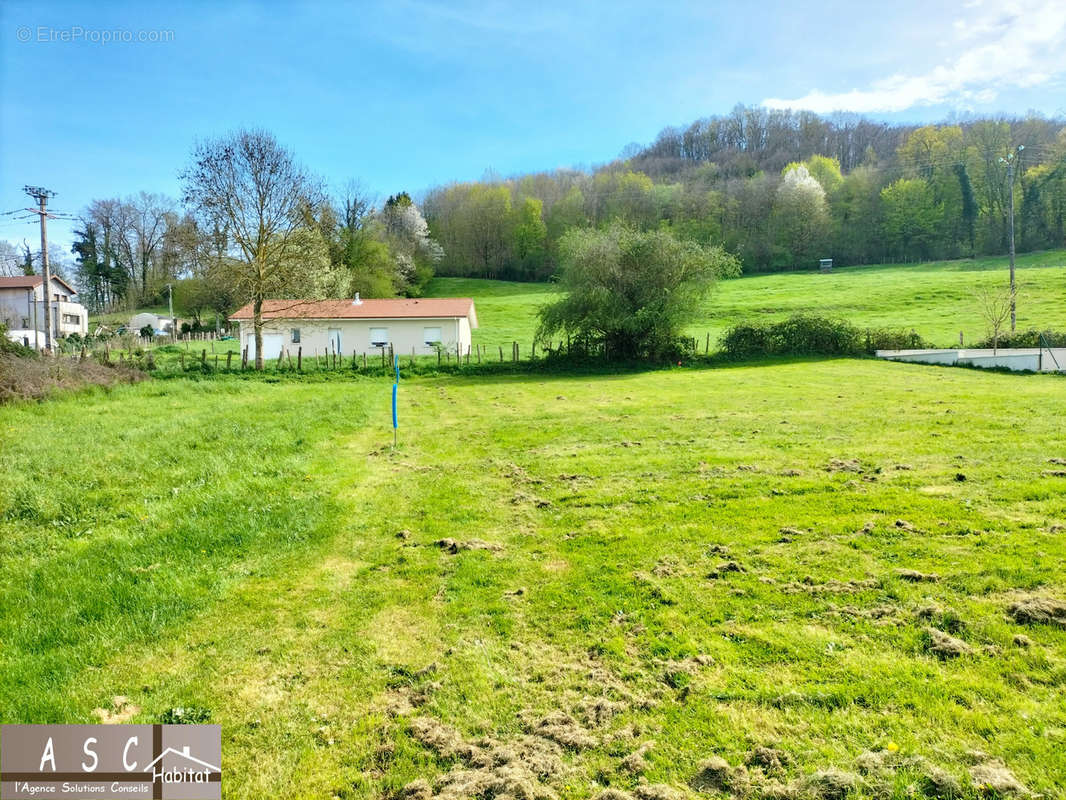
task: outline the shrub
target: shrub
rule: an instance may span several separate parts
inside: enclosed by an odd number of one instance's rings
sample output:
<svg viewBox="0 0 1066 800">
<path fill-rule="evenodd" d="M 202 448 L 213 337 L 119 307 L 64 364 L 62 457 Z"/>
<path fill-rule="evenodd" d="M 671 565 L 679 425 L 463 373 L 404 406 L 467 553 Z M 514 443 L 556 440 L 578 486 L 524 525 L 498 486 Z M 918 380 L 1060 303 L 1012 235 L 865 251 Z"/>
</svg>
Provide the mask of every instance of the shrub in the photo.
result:
<svg viewBox="0 0 1066 800">
<path fill-rule="evenodd" d="M 772 354 L 774 350 L 771 341 L 771 325 L 767 323 L 740 323 L 729 328 L 720 340 L 720 347 L 729 357 L 740 359 Z"/>
<path fill-rule="evenodd" d="M 57 390 L 79 389 L 89 386 L 108 386 L 120 383 L 135 383 L 148 377 L 142 372 L 128 365 L 105 365 L 92 360 L 83 361 L 64 358 L 22 358 L 0 352 L 0 404 L 17 400 L 37 400 L 46 398 Z"/>
<path fill-rule="evenodd" d="M 36 352 L 31 348 L 10 339 L 7 334 L 8 329 L 6 325 L 0 323 L 0 357 L 7 355 L 22 358 L 29 358 L 36 357 Z"/>
<path fill-rule="evenodd" d="M 783 321 L 772 323 L 741 323 L 727 330 L 720 342 L 721 350 L 730 358 L 744 358 L 773 355 L 855 355 L 864 352 L 864 340 L 862 330 L 844 321 L 809 315 L 796 315 Z"/>
<path fill-rule="evenodd" d="M 1049 330 L 1040 331 L 1033 329 L 1002 333 L 998 336 L 998 347 L 1009 348 L 1066 347 L 1066 332 Z M 975 348 L 992 348 L 994 344 L 994 337 L 990 336 L 974 344 Z"/>
<path fill-rule="evenodd" d="M 861 329 L 845 321 L 812 315 L 800 314 L 779 322 L 741 323 L 730 327 L 720 340 L 720 347 L 725 356 L 738 359 L 777 355 L 848 355 L 871 354 L 880 349 L 920 349 L 932 346 L 915 332 L 901 329 Z"/>
<path fill-rule="evenodd" d="M 774 325 L 774 338 L 777 342 L 778 351 L 787 354 L 802 355 L 811 354 L 828 355 L 861 353 L 863 349 L 862 335 L 859 329 L 848 322 L 811 315 L 796 315 Z"/>
<path fill-rule="evenodd" d="M 925 340 L 913 330 L 895 329 L 883 328 L 885 329 L 865 329 L 865 349 L 868 354 L 872 354 L 879 350 L 929 349 L 934 345 Z"/>
<path fill-rule="evenodd" d="M 601 349 L 609 360 L 674 358 L 684 351 L 682 332 L 697 312 L 717 277 L 736 273 L 736 260 L 718 247 L 706 247 L 676 238 L 668 231 L 637 231 L 618 222 L 605 230 L 570 229 L 560 241 L 561 277 L 566 296 L 539 309 L 538 343 L 559 334 L 593 345 L 593 349 Z"/>
</svg>

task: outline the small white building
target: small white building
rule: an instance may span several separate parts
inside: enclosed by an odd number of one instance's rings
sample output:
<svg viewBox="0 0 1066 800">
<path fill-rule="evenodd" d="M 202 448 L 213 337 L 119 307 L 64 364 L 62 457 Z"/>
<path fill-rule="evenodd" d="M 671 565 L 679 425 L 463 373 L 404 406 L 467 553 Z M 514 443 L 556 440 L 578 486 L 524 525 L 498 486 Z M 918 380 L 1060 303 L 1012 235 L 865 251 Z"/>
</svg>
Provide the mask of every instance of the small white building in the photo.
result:
<svg viewBox="0 0 1066 800">
<path fill-rule="evenodd" d="M 150 326 L 153 331 L 161 331 L 169 333 L 174 325 L 174 319 L 165 315 L 161 315 L 149 312 L 142 312 L 133 316 L 127 326 L 131 332 L 137 333 L 146 326 Z M 177 325 L 180 330 L 181 320 L 177 320 Z"/>
<path fill-rule="evenodd" d="M 454 353 L 457 346 L 464 355 L 471 344 L 471 330 L 478 327 L 474 301 L 469 298 L 360 299 L 357 294 L 356 299 L 311 301 L 305 300 L 268 300 L 263 303 L 263 355 L 265 359 L 279 358 L 283 350 L 294 355 L 300 347 L 306 355 L 325 352 L 346 355 L 380 352 L 391 347 L 397 355 L 431 355 L 441 346 Z M 239 324 L 241 346 L 247 348 L 249 360 L 256 356 L 252 304 L 248 303 L 229 318 Z"/>
<path fill-rule="evenodd" d="M 53 337 L 61 337 L 75 333 L 82 335 L 88 334 L 88 310 L 77 301 L 77 291 L 64 280 L 53 275 L 49 292 L 45 293 L 43 277 L 37 275 L 0 277 L 0 321 L 10 329 L 38 334 L 38 341 L 30 341 L 30 346 L 44 348 L 44 303 L 49 301 Z"/>
</svg>

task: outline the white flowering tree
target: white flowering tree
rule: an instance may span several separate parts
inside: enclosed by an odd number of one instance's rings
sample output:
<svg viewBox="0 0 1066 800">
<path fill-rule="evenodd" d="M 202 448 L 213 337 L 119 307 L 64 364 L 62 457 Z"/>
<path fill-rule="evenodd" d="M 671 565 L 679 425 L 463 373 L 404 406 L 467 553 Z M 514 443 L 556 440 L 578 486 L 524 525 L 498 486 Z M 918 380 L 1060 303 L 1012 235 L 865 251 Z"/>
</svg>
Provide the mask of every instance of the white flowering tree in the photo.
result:
<svg viewBox="0 0 1066 800">
<path fill-rule="evenodd" d="M 828 238 L 829 228 L 829 216 L 825 190 L 804 164 L 791 164 L 786 168 L 775 198 L 773 215 L 775 222 L 776 240 L 779 250 L 776 257 L 782 265 L 807 266 L 820 256 Z"/>
<path fill-rule="evenodd" d="M 433 267 L 443 257 L 443 250 L 430 234 L 429 227 L 422 213 L 405 191 L 397 195 L 390 196 L 378 216 L 395 264 L 395 281 L 397 290 L 401 293 L 417 293 L 432 275 Z"/>
</svg>

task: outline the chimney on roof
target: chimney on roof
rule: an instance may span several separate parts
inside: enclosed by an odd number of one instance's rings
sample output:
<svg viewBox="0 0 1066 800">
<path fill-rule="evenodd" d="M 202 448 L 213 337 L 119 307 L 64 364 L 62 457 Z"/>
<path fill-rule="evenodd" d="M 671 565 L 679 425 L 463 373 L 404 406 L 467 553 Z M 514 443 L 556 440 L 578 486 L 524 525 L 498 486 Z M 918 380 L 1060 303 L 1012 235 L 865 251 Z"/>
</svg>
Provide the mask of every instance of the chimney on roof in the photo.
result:
<svg viewBox="0 0 1066 800">
<path fill-rule="evenodd" d="M 356 292 L 353 300 L 351 304 L 357 306 L 362 304 L 362 301 L 360 297 L 360 293 Z"/>
</svg>

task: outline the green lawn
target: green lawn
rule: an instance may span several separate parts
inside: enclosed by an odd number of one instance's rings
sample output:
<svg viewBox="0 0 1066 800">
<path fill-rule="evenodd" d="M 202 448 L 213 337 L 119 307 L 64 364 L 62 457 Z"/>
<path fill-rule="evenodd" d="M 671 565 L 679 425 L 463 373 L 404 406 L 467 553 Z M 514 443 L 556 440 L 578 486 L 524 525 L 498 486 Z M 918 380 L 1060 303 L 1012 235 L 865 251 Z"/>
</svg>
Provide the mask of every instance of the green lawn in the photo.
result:
<svg viewBox="0 0 1066 800">
<path fill-rule="evenodd" d="M 1060 377 L 1010 375 L 838 359 L 603 376 L 438 378 L 406 381 L 400 391 L 400 449 L 391 451 L 388 381 L 367 379 L 318 383 L 172 379 L 0 410 L 0 722 L 90 721 L 110 715 L 151 722 L 177 706 L 223 725 L 224 797 L 381 798 L 420 778 L 440 781 L 441 796 L 593 798 L 607 786 L 644 797 L 681 797 L 715 785 L 735 796 L 838 797 L 848 784 L 862 797 L 948 796 L 954 781 L 967 798 L 1006 769 L 1033 792 L 1061 798 L 1066 781 L 1066 630 L 1054 624 L 1021 624 L 1007 614 L 1012 603 L 1032 597 L 1066 600 L 1066 477 L 1062 477 L 1064 384 Z M 818 282 L 819 276 L 782 276 L 745 282 Z M 954 637 L 939 657 L 933 628 Z"/>
<path fill-rule="evenodd" d="M 840 268 L 829 274 L 801 272 L 758 275 L 720 282 L 700 319 L 688 331 L 702 342 L 710 332 L 712 345 L 729 325 L 755 319 L 777 320 L 802 311 L 843 318 L 859 326 L 913 329 L 938 345 L 957 345 L 960 330 L 967 344 L 985 337 L 986 330 L 974 292 L 980 287 L 1008 284 L 1007 258 L 986 258 L 974 260 Z M 436 278 L 429 286 L 430 296 L 473 296 L 481 325 L 473 340 L 494 347 L 512 342 L 531 343 L 536 326 L 536 308 L 552 298 L 552 284 L 527 284 L 469 279 Z M 1066 251 L 1059 250 L 1018 256 L 1018 328 L 1066 329 Z"/>
</svg>

